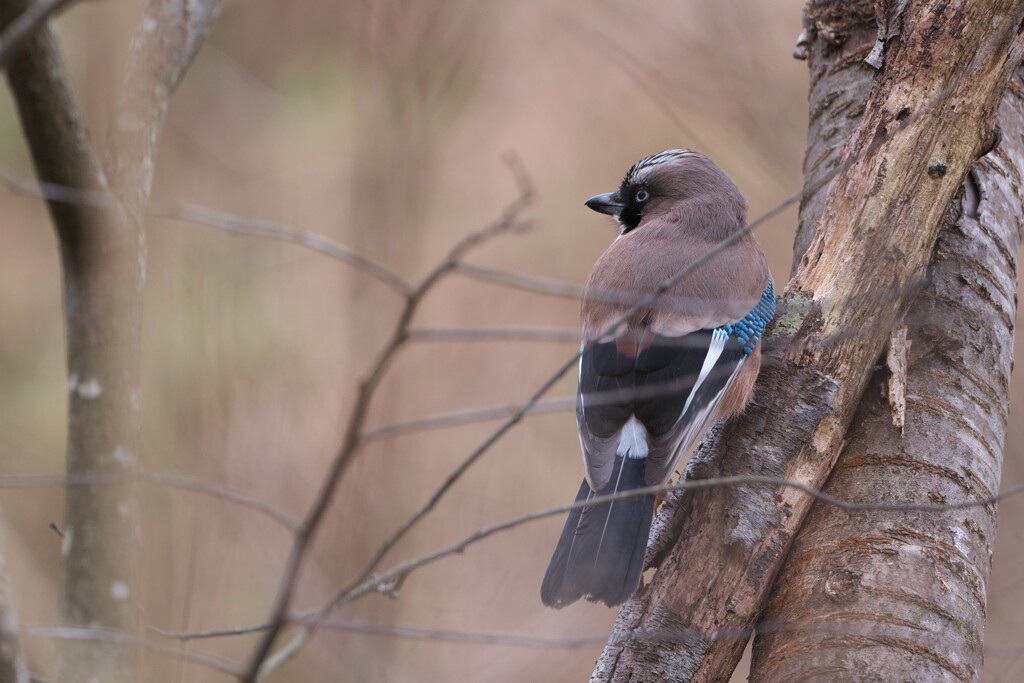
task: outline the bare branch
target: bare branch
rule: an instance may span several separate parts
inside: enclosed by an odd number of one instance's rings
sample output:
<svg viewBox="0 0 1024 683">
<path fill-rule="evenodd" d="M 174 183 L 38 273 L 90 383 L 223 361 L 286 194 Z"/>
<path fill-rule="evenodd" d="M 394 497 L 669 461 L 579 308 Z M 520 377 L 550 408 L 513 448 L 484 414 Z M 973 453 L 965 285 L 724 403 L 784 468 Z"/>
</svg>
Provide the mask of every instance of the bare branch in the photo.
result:
<svg viewBox="0 0 1024 683">
<path fill-rule="evenodd" d="M 235 676 L 241 673 L 236 664 L 216 656 L 154 643 L 125 632 L 99 628 L 39 626 L 26 626 L 25 630 L 26 636 L 50 639 L 104 643 L 121 646 L 138 646 L 153 652 L 206 667 L 210 669 Z"/>
<path fill-rule="evenodd" d="M 212 227 L 232 233 L 258 237 L 296 244 L 318 252 L 352 266 L 373 277 L 404 296 L 412 295 L 413 287 L 396 274 L 384 266 L 322 235 L 267 221 L 248 219 L 201 207 L 184 204 L 164 204 L 152 203 L 149 208 L 150 215 L 168 219 L 191 222 Z"/>
<path fill-rule="evenodd" d="M 489 225 L 468 235 L 457 243 L 442 260 L 407 297 L 405 306 L 396 323 L 390 340 L 384 345 L 367 378 L 361 384 L 348 418 L 342 443 L 327 472 L 319 490 L 296 534 L 271 614 L 270 625 L 257 647 L 241 679 L 245 683 L 251 683 L 265 674 L 264 664 L 278 635 L 287 622 L 289 608 L 303 560 L 337 487 L 354 456 L 362 445 L 361 433 L 369 407 L 378 386 L 394 358 L 409 338 L 409 329 L 414 315 L 423 299 L 466 253 L 488 240 L 510 232 L 519 232 L 529 227 L 519 216 L 532 203 L 533 189 L 515 159 L 510 159 L 509 164 L 518 183 L 520 192 L 517 198 L 507 206 L 498 219 Z"/>
<path fill-rule="evenodd" d="M 481 529 L 448 546 L 397 565 L 389 570 L 374 575 L 351 589 L 340 599 L 326 607 L 307 611 L 289 618 L 289 623 L 323 626 L 330 623 L 322 616 L 325 611 L 372 593 L 396 593 L 404 579 L 415 570 L 451 555 L 463 553 L 466 548 L 490 536 L 539 519 L 560 515 L 585 507 L 654 494 L 765 484 L 794 489 L 822 502 L 848 512 L 920 512 L 937 513 L 971 508 L 992 506 L 1011 497 L 1024 493 L 1024 483 L 994 495 L 950 503 L 861 503 L 845 501 L 813 488 L 802 482 L 769 476 L 753 475 L 732 476 L 689 480 L 598 496 L 591 499 L 532 512 Z M 255 625 L 197 632 L 172 632 L 150 627 L 152 631 L 165 637 L 183 640 L 215 638 L 249 634 L 270 629 L 270 622 Z"/>
<path fill-rule="evenodd" d="M 423 640 L 548 649 L 577 649 L 602 644 L 606 639 L 605 635 L 573 638 L 562 638 L 487 631 L 464 631 L 435 629 L 335 620 L 327 620 L 320 624 L 320 628 L 330 630 Z M 151 627 L 152 631 L 165 637 L 185 641 L 248 634 L 262 630 L 268 625 L 201 632 L 170 632 Z M 310 618 L 295 618 L 294 623 L 306 623 Z"/>
<path fill-rule="evenodd" d="M 43 488 L 99 487 L 120 484 L 131 478 L 135 478 L 212 497 L 253 509 L 269 517 L 288 529 L 294 531 L 299 527 L 299 522 L 290 515 L 269 504 L 250 495 L 233 489 L 185 476 L 172 474 L 138 471 L 133 473 L 117 472 L 72 475 L 0 475 L 0 489 Z"/>
<path fill-rule="evenodd" d="M 543 278 L 526 274 L 467 263 L 461 262 L 455 266 L 455 271 L 470 278 L 532 292 L 554 296 L 575 299 L 582 299 L 584 292 L 584 286 L 548 278 Z"/>
<path fill-rule="evenodd" d="M 451 412 L 378 427 L 364 432 L 362 438 L 365 443 L 382 438 L 428 430 L 439 429 L 495 420 L 505 417 L 513 416 L 523 408 L 522 403 L 481 409 Z M 575 410 L 576 397 L 562 397 L 536 401 L 525 410 L 526 415 Z"/>
<path fill-rule="evenodd" d="M 446 428 L 489 421 L 514 415 L 523 409 L 523 403 L 459 411 L 434 415 L 366 430 L 361 437 L 364 443 L 382 438 L 421 431 Z M 685 378 L 649 384 L 639 389 L 612 389 L 588 394 L 588 403 L 594 406 L 613 404 L 625 398 L 653 398 L 678 391 L 686 382 Z M 576 406 L 576 396 L 568 396 L 535 401 L 526 407 L 525 415 L 529 415 L 574 410 Z"/>
<path fill-rule="evenodd" d="M 322 629 L 421 640 L 451 642 L 486 645 L 496 645 L 525 648 L 554 649 L 565 649 L 570 650 L 591 647 L 603 643 L 606 639 L 605 635 L 573 638 L 563 638 L 488 631 L 463 631 L 374 624 L 363 622 L 337 621 L 328 620 L 320 625 Z"/>
<path fill-rule="evenodd" d="M 147 216 L 198 224 L 237 234 L 258 237 L 295 244 L 324 254 L 360 270 L 405 296 L 412 294 L 413 287 L 392 271 L 380 264 L 323 235 L 272 222 L 246 218 L 207 208 L 186 204 L 152 202 L 146 207 Z M 84 190 L 59 184 L 38 182 L 20 177 L 0 166 L 0 179 L 12 192 L 49 201 L 88 207 L 109 208 L 116 206 L 117 202 L 113 194 L 105 190 Z"/>
<path fill-rule="evenodd" d="M 291 531 L 296 531 L 300 526 L 300 522 L 292 516 L 274 506 L 251 495 L 222 486 L 212 484 L 195 478 L 165 473 L 141 473 L 141 477 L 149 481 L 212 497 L 246 507 L 261 513 L 274 520 Z"/>
<path fill-rule="evenodd" d="M 409 337 L 411 341 L 534 341 L 541 342 L 578 343 L 580 335 L 577 329 L 514 328 L 509 327 L 499 327 L 495 328 L 414 328 L 409 331 Z"/>
<path fill-rule="evenodd" d="M 333 606 L 337 606 L 374 592 L 394 593 L 411 572 L 449 555 L 460 554 L 469 546 L 492 535 L 538 519 L 566 513 L 579 508 L 607 503 L 617 500 L 667 492 L 763 484 L 795 489 L 813 498 L 847 511 L 910 511 L 935 512 L 993 505 L 1002 500 L 1024 492 L 1024 484 L 995 495 L 977 499 L 945 504 L 927 503 L 877 504 L 871 503 L 852 503 L 835 498 L 801 482 L 768 476 L 741 475 L 737 476 L 691 480 L 660 486 L 651 486 L 619 493 L 594 497 L 590 500 L 556 507 L 531 513 L 483 528 L 455 543 L 433 552 L 397 565 L 391 569 L 373 576 L 353 589 Z"/>
<path fill-rule="evenodd" d="M 18 176 L 7 168 L 0 167 L 0 181 L 13 193 L 28 197 L 43 199 L 48 203 L 56 203 L 76 205 L 85 208 L 102 208 L 111 209 L 116 208 L 117 203 L 113 195 L 105 189 L 99 189 L 79 188 L 61 184 L 34 180 Z"/>
</svg>

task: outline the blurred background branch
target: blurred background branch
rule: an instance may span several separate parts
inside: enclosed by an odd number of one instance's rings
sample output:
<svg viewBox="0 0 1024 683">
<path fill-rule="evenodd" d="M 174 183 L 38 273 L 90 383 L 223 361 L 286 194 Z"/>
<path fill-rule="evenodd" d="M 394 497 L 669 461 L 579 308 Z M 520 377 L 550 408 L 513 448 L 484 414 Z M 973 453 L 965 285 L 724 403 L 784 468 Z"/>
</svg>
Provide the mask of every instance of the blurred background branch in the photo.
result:
<svg viewBox="0 0 1024 683">
<path fill-rule="evenodd" d="M 365 380 L 359 383 L 357 395 L 347 418 L 342 442 L 305 517 L 297 531 L 271 614 L 269 625 L 253 654 L 241 680 L 248 683 L 262 678 L 291 656 L 271 658 L 271 650 L 279 633 L 287 623 L 293 595 L 302 570 L 303 560 L 345 473 L 363 444 L 363 426 L 371 404 L 375 400 L 377 389 L 395 358 L 409 340 L 412 321 L 424 299 L 467 253 L 497 237 L 523 231 L 530 226 L 521 216 L 533 201 L 533 188 L 525 174 L 517 171 L 516 178 L 519 183 L 519 195 L 495 221 L 459 240 L 448 253 L 405 298 L 405 305 L 397 320 L 390 338 L 381 349 Z M 313 624 L 293 642 L 304 642 L 315 629 Z"/>
</svg>

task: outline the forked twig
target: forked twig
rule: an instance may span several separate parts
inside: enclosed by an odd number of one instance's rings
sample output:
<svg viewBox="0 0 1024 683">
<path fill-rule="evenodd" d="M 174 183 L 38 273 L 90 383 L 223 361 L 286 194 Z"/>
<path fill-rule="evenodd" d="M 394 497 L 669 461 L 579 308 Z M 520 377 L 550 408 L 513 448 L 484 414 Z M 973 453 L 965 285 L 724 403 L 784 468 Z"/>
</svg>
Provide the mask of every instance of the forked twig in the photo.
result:
<svg viewBox="0 0 1024 683">
<path fill-rule="evenodd" d="M 472 249 L 487 241 L 503 234 L 525 230 L 530 226 L 519 217 L 533 200 L 533 187 L 517 162 L 512 158 L 509 165 L 519 185 L 520 195 L 509 204 L 496 221 L 460 240 L 416 288 L 406 295 L 405 304 L 390 338 L 381 350 L 366 380 L 361 382 L 355 400 L 348 417 L 343 439 L 317 494 L 296 534 L 272 610 L 268 628 L 256 648 L 240 680 L 251 683 L 264 673 L 264 664 L 279 633 L 288 621 L 288 612 L 303 560 L 333 496 L 349 464 L 364 442 L 362 431 L 368 410 L 378 386 L 394 358 L 410 338 L 409 332 L 413 317 L 423 299 L 444 276 L 453 270 L 461 258 Z"/>
</svg>

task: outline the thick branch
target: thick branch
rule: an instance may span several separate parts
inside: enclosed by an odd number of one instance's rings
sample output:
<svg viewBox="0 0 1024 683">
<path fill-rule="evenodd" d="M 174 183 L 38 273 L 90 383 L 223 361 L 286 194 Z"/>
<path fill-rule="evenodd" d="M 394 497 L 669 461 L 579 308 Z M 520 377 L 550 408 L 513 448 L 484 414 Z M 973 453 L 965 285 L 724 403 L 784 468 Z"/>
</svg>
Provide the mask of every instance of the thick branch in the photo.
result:
<svg viewBox="0 0 1024 683">
<path fill-rule="evenodd" d="M 942 2 L 919 0 L 907 8 L 900 40 L 891 43 L 857 132 L 844 153 L 849 162 L 831 184 L 819 228 L 789 286 L 770 352 L 780 357 L 767 367 L 756 399 L 758 406 L 726 429 L 717 452 L 723 475 L 763 472 L 819 487 L 830 471 L 862 393 L 893 326 L 924 273 L 948 204 L 974 161 L 990 143 L 991 119 L 1023 47 L 1017 31 L 1024 8 L 1009 0 Z M 744 639 L 716 637 L 719 632 L 748 632 L 812 499 L 792 489 L 751 487 L 741 490 L 686 496 L 680 538 L 651 584 L 624 607 L 595 673 L 595 680 L 723 680 L 732 672 L 744 646 Z M 926 108 L 928 113 L 916 119 L 910 115 Z"/>
<path fill-rule="evenodd" d="M 847 443 L 825 490 L 846 499 L 865 501 L 923 495 L 934 501 L 998 489 L 1005 433 L 1016 302 L 1016 257 L 1021 239 L 1024 199 L 1024 98 L 1021 71 L 1005 95 L 998 116 L 1003 140 L 971 172 L 939 238 L 928 274 L 928 283 L 906 315 L 909 342 L 905 379 L 907 390 L 905 433 L 892 423 L 899 410 L 885 397 L 884 384 L 898 384 L 898 370 L 876 372 L 847 437 Z M 981 671 L 986 592 L 995 527 L 995 507 L 928 515 L 900 513 L 844 514 L 815 504 L 776 583 L 763 621 L 786 626 L 757 635 L 752 681 L 791 680 L 798 674 L 887 679 L 977 680 Z M 814 49 L 811 62 L 831 63 L 830 54 Z M 801 216 L 804 225 L 815 216 Z"/>
</svg>

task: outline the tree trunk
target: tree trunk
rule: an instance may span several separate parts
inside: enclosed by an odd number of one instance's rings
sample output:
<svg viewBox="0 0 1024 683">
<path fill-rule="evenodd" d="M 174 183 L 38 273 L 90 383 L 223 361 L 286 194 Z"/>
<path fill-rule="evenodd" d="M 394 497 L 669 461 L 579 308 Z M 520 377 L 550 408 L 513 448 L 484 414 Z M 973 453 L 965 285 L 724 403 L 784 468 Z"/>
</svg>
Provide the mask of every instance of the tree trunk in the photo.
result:
<svg viewBox="0 0 1024 683">
<path fill-rule="evenodd" d="M 36 171 L 45 189 L 60 248 L 68 374 L 67 488 L 63 553 L 65 557 L 61 602 L 62 624 L 85 631 L 63 641 L 58 676 L 63 683 L 136 681 L 134 651 L 116 638 L 88 638 L 89 630 L 100 629 L 134 635 L 138 611 L 134 569 L 141 532 L 131 478 L 137 467 L 141 444 L 141 332 L 146 256 L 142 214 L 151 186 L 155 154 L 170 96 L 197 51 L 220 7 L 220 0 L 151 0 L 139 25 L 125 89 L 111 132 L 105 169 L 89 143 L 88 134 L 70 84 L 54 32 L 46 22 L 24 41 L 6 72 Z M 0 23 L 4 28 L 30 7 L 28 0 L 0 2 Z"/>
<path fill-rule="evenodd" d="M 39 179 L 73 192 L 64 200 L 47 203 L 57 232 L 61 256 L 68 380 L 67 474 L 72 479 L 121 477 L 116 483 L 77 484 L 68 487 L 64 534 L 65 571 L 61 599 L 62 622 L 67 626 L 103 628 L 131 632 L 135 621 L 132 593 L 137 521 L 124 475 L 130 474 L 139 450 L 139 348 L 142 302 L 141 242 L 122 212 L 108 200 L 105 178 L 92 153 L 52 30 L 45 24 L 26 44 L 12 61 L 7 74 Z M 120 644 L 69 640 L 61 647 L 61 681 L 133 681 L 132 652 Z M 28 6 L 28 1 L 4 3 L 4 26 Z"/>
<path fill-rule="evenodd" d="M 1024 7 L 1010 0 L 961 1 L 918 0 L 901 5 L 888 36 L 872 90 L 852 138 L 843 150 L 844 163 L 825 194 L 822 218 L 789 285 L 766 354 L 766 363 L 753 405 L 746 415 L 726 426 L 715 448 L 687 469 L 688 478 L 707 476 L 716 464 L 724 475 L 761 474 L 779 476 L 817 488 L 823 484 L 844 443 L 847 430 L 879 358 L 924 276 L 949 206 L 972 164 L 992 143 L 991 121 L 1024 48 L 1019 29 Z M 793 488 L 750 484 L 732 489 L 704 489 L 681 497 L 658 524 L 663 533 L 678 533 L 679 542 L 652 558 L 663 561 L 651 584 L 624 606 L 593 680 L 639 680 L 720 681 L 732 673 L 792 540 L 811 505 L 811 497 Z"/>
<path fill-rule="evenodd" d="M 908 501 L 953 502 L 990 496 L 998 489 L 1007 416 L 1017 284 L 1016 258 L 1021 242 L 1024 158 L 1024 70 L 1019 69 L 997 112 L 1003 140 L 972 169 L 962 192 L 955 200 L 935 248 L 925 287 L 905 315 L 905 334 L 894 335 L 887 368 L 877 370 L 861 403 L 825 492 L 842 499 L 862 503 Z M 985 600 L 996 520 L 994 505 L 941 512 L 848 512 L 816 503 L 799 533 L 775 585 L 755 642 L 751 681 L 791 681 L 852 676 L 859 680 L 976 680 L 981 672 Z M 832 97 L 866 101 L 871 83 L 863 66 L 844 67 L 847 55 L 868 52 L 874 39 L 831 22 L 830 30 L 849 37 L 842 46 L 831 45 L 818 24 L 838 2 L 811 7 L 811 115 L 824 122 L 841 118 Z M 821 213 L 807 203 L 801 211 L 799 246 Z M 838 154 L 815 155 L 813 138 L 808 144 L 808 162 L 832 169 L 840 162 Z"/>
</svg>

